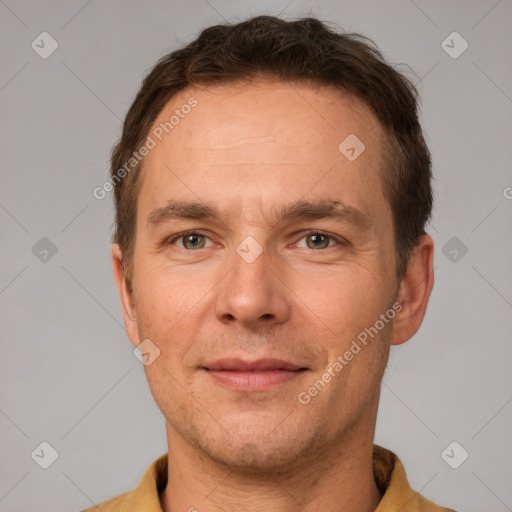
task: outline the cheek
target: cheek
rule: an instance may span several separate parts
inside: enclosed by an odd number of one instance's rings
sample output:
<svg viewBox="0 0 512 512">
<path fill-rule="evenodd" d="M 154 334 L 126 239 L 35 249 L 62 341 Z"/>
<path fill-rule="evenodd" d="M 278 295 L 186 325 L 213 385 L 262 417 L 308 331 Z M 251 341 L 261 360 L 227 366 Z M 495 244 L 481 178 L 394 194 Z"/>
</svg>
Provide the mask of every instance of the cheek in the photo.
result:
<svg viewBox="0 0 512 512">
<path fill-rule="evenodd" d="M 138 275 L 138 280 L 135 284 L 135 303 L 140 339 L 149 338 L 158 346 L 161 352 L 160 363 L 165 363 L 165 367 L 182 374 L 182 365 L 188 354 L 195 346 L 198 340 L 204 340 L 205 334 L 201 334 L 211 310 L 211 298 L 215 288 L 215 278 L 210 279 L 200 278 L 196 274 L 189 271 L 185 273 L 177 269 L 155 269 L 155 265 L 151 265 L 152 271 L 141 271 Z"/>
<path fill-rule="evenodd" d="M 191 355 L 213 338 L 212 325 L 215 324 L 212 309 L 213 299 L 226 270 L 217 266 L 215 262 L 202 261 L 196 264 L 187 262 L 185 258 L 168 258 L 165 250 L 156 252 L 151 250 L 149 241 L 143 241 L 138 246 L 137 261 L 136 265 L 137 271 L 134 282 L 135 304 L 140 339 L 148 338 L 156 344 L 161 352 L 158 362 L 163 369 L 159 372 L 150 370 L 153 380 L 166 379 L 165 370 L 178 378 L 179 382 L 186 386 L 191 373 L 190 368 Z M 170 380 L 171 387 L 175 387 L 177 383 Z"/>
<path fill-rule="evenodd" d="M 367 327 L 374 324 L 379 315 L 386 310 L 387 305 L 384 301 L 386 294 L 383 281 L 366 267 L 339 267 L 317 274 L 313 277 L 309 276 L 307 280 L 301 280 L 297 295 L 304 303 L 298 307 L 309 309 L 313 314 L 308 315 L 313 323 L 330 332 L 329 338 L 335 346 L 349 342 Z"/>
<path fill-rule="evenodd" d="M 136 283 L 136 305 L 142 321 L 151 319 L 151 327 L 161 333 L 164 328 L 170 329 L 173 325 L 177 324 L 187 317 L 200 303 L 209 289 L 206 283 L 189 272 L 185 276 L 178 270 L 168 268 L 166 269 L 156 269 L 150 272 L 141 272 Z"/>
</svg>

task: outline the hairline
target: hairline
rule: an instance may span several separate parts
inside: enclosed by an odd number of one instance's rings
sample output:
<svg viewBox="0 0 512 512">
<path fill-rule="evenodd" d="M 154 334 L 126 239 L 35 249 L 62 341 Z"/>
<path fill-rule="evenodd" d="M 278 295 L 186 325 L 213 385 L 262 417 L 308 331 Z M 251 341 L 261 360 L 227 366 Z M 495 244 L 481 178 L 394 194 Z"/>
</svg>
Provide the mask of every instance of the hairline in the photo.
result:
<svg viewBox="0 0 512 512">
<path fill-rule="evenodd" d="M 384 126 L 371 106 L 365 98 L 345 87 L 327 83 L 311 78 L 286 79 L 274 77 L 267 73 L 257 71 L 254 75 L 231 78 L 232 77 L 223 77 L 217 81 L 188 83 L 180 89 L 173 91 L 156 114 L 152 122 L 140 137 L 139 146 L 147 139 L 162 113 L 176 97 L 190 91 L 199 90 L 203 91 L 220 87 L 235 85 L 257 86 L 268 84 L 291 84 L 306 85 L 316 92 L 324 90 L 333 92 L 357 106 L 363 106 L 366 111 L 372 115 L 375 121 L 374 127 L 379 127 L 383 135 L 380 139 L 381 168 L 375 170 L 379 174 L 384 198 L 391 209 L 393 242 L 396 258 L 396 267 L 395 272 L 399 278 L 403 276 L 408 259 L 401 261 L 401 254 L 397 242 L 397 224 L 391 195 L 393 190 L 391 183 L 394 164 L 397 160 L 393 156 L 398 142 L 393 132 Z M 131 189 L 134 202 L 131 231 L 123 260 L 128 260 L 129 280 L 133 279 L 134 254 L 137 231 L 137 219 L 140 193 L 144 185 L 145 165 L 146 157 L 143 157 L 126 178 L 133 181 Z M 112 240 L 117 243 L 117 229 Z"/>
</svg>

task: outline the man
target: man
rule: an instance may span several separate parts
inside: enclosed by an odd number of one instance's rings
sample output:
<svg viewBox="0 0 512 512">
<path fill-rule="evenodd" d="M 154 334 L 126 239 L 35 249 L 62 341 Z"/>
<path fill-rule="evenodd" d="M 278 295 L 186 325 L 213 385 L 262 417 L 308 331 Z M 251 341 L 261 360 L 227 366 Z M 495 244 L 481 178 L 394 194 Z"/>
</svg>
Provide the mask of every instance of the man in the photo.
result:
<svg viewBox="0 0 512 512">
<path fill-rule="evenodd" d="M 186 47 L 163 58 L 147 76 L 125 120 L 122 136 L 113 152 L 111 182 L 115 192 L 116 220 L 112 258 L 127 334 L 140 351 L 150 389 L 166 421 L 168 451 L 149 467 L 135 490 L 97 505 L 100 510 L 189 511 L 349 511 L 353 512 L 446 511 L 411 490 L 397 455 L 373 444 L 380 386 L 391 345 L 401 344 L 415 334 L 423 319 L 433 284 L 433 240 L 424 230 L 432 208 L 430 157 L 418 120 L 415 87 L 383 60 L 381 54 L 363 36 L 338 34 L 312 18 L 290 22 L 264 15 L 235 25 L 212 26 Z"/>
</svg>

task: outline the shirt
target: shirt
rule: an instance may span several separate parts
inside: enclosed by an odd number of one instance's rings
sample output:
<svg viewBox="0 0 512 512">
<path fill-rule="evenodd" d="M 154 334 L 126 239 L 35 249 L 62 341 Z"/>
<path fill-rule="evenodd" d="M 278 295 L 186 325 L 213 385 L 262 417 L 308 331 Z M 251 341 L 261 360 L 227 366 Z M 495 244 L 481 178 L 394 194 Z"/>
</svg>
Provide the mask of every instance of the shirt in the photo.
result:
<svg viewBox="0 0 512 512">
<path fill-rule="evenodd" d="M 425 498 L 411 488 L 406 476 L 405 469 L 397 456 L 393 452 L 374 444 L 373 451 L 373 470 L 376 483 L 383 497 L 374 512 L 455 512 L 454 510 L 438 506 Z M 163 492 L 167 483 L 168 455 L 167 453 L 158 458 L 148 467 L 138 485 L 134 490 L 105 501 L 95 506 L 85 509 L 80 512 L 127 512 L 131 511 L 150 512 L 162 512 L 158 495 Z"/>
</svg>

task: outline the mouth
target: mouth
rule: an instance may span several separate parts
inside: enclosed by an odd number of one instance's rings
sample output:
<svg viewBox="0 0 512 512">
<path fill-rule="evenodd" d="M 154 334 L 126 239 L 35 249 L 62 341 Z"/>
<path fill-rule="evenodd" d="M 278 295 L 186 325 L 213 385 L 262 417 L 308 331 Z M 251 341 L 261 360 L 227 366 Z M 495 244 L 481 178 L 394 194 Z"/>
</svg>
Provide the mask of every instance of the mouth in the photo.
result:
<svg viewBox="0 0 512 512">
<path fill-rule="evenodd" d="M 276 386 L 296 379 L 304 374 L 309 369 L 286 361 L 278 359 L 261 359 L 253 361 L 247 361 L 236 358 L 228 358 L 209 363 L 201 368 L 216 382 L 224 386 L 234 390 L 249 392 L 264 391 Z"/>
</svg>

